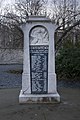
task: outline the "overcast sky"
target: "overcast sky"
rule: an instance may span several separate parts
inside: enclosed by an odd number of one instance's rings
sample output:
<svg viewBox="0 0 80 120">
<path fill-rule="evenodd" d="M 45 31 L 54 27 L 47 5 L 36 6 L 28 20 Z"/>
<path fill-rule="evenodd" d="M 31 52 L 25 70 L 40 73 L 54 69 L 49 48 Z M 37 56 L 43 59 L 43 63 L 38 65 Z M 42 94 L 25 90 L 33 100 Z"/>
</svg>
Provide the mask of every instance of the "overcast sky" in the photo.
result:
<svg viewBox="0 0 80 120">
<path fill-rule="evenodd" d="M 0 0 L 2 5 L 6 6 L 4 5 L 8 4 L 12 4 L 16 1 L 14 0 Z"/>
<path fill-rule="evenodd" d="M 3 5 L 7 4 L 11 4 L 15 3 L 15 0 L 1 0 L 0 1 L 2 1 L 2 4 L 5 4 Z M 47 0 L 50 1 L 52 0 Z"/>
<path fill-rule="evenodd" d="M 15 3 L 16 0 L 0 0 L 1 1 L 1 5 L 0 6 L 5 6 L 7 4 L 11 4 Z M 80 4 L 80 0 L 75 0 L 78 1 Z M 47 0 L 50 2 L 52 0 Z M 58 1 L 59 1 L 60 0 L 58 0 Z"/>
</svg>

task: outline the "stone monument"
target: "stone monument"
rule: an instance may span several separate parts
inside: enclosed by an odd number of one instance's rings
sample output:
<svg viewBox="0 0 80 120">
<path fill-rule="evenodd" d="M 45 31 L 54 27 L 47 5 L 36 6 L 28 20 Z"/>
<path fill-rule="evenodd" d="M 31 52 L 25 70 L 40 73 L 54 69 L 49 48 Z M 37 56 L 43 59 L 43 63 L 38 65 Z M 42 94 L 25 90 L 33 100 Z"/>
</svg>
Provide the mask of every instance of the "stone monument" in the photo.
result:
<svg viewBox="0 0 80 120">
<path fill-rule="evenodd" d="M 43 16 L 30 16 L 28 19 L 26 24 L 22 25 L 22 29 L 24 33 L 24 59 L 23 66 L 22 83 L 22 89 L 19 96 L 19 103 L 29 103 L 33 102 L 38 103 L 46 102 L 51 103 L 49 102 L 54 102 L 54 100 L 60 102 L 60 97 L 57 91 L 56 77 L 55 68 L 55 57 L 54 40 L 54 34 L 56 27 L 56 25 L 51 22 L 50 19 L 46 18 Z"/>
</svg>

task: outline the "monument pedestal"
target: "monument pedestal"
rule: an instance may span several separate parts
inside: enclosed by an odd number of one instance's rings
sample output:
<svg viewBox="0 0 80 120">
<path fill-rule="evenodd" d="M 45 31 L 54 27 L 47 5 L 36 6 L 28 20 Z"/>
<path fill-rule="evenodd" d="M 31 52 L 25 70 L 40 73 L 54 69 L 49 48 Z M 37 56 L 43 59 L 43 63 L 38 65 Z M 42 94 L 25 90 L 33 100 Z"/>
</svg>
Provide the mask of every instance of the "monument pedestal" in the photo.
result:
<svg viewBox="0 0 80 120">
<path fill-rule="evenodd" d="M 58 93 L 50 94 L 23 94 L 22 89 L 19 96 L 19 103 L 53 103 L 60 102 L 60 97 Z"/>
</svg>

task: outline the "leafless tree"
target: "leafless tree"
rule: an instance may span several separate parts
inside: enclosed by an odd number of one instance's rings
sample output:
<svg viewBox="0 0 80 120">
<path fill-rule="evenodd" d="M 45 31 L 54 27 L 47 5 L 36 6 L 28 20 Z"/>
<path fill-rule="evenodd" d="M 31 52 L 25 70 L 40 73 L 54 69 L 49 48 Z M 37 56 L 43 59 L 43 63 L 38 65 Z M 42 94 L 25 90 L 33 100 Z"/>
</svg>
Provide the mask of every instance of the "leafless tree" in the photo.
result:
<svg viewBox="0 0 80 120">
<path fill-rule="evenodd" d="M 75 26 L 79 27 L 80 13 L 80 4 L 79 6 L 76 0 L 76 4 L 73 4 L 75 0 L 52 0 L 50 7 L 50 14 L 48 9 L 49 16 L 53 22 L 54 21 L 59 26 L 57 30 L 61 30 L 62 32 L 62 34 L 57 41 L 58 47 L 60 42 L 61 45 L 62 40 L 64 40 L 63 38 L 65 37 L 67 33 L 68 33 L 74 28 L 75 28 Z M 6 7 L 4 11 L 4 16 L 3 13 L 0 17 L 1 25 L 2 23 L 8 26 L 10 26 L 10 24 L 16 26 L 18 26 L 24 22 L 26 22 L 26 21 L 30 14 L 31 15 L 46 15 L 47 13 L 46 8 L 47 10 L 47 4 L 48 0 L 17 0 L 14 6 L 11 7 L 7 6 Z M 75 29 L 74 30 L 75 33 Z"/>
<path fill-rule="evenodd" d="M 47 13 L 45 11 L 46 7 L 45 6 L 47 2 L 47 0 L 17 0 L 17 2 L 13 5 L 12 6 L 7 4 L 6 6 L 1 8 L 0 11 L 0 43 L 1 57 L 0 55 L 1 59 L 2 59 L 2 58 L 5 54 L 8 48 L 9 50 L 12 49 L 10 50 L 15 49 L 21 49 L 23 46 L 23 34 L 19 26 L 24 22 L 26 22 L 26 21 L 30 14 L 31 15 L 39 15 Z M 12 58 L 16 59 L 13 57 L 12 57 Z"/>
<path fill-rule="evenodd" d="M 24 22 L 26 22 L 26 21 L 30 14 L 31 15 L 38 15 L 45 14 L 45 5 L 47 4 L 47 0 L 17 0 L 15 4 L 11 6 L 9 5 L 8 5 L 3 9 L 5 10 L 1 10 L 0 15 L 0 19 L 1 27 L 2 25 L 7 27 L 9 29 L 6 29 L 9 36 L 7 40 L 8 40 L 8 47 L 12 47 L 10 46 L 13 42 L 14 44 L 13 39 L 14 39 L 14 42 L 16 37 L 16 42 L 14 43 L 17 43 L 20 39 L 21 41 L 22 36 L 19 34 L 15 34 L 15 31 L 19 31 L 17 32 L 21 33 L 21 31 L 19 27 L 18 26 Z M 12 45 L 14 46 L 16 45 Z M 20 30 L 17 30 L 18 29 Z"/>
<path fill-rule="evenodd" d="M 58 24 L 59 28 L 58 26 L 57 32 L 61 31 L 60 32 L 61 36 L 58 37 L 56 44 L 56 45 L 58 49 L 61 45 L 63 41 L 63 40 L 67 40 L 68 36 L 67 36 L 71 31 L 73 35 L 72 38 L 74 44 L 76 40 L 76 30 L 79 29 L 80 29 L 79 27 L 80 23 L 80 5 L 77 0 L 59 0 L 55 1 L 57 0 L 52 0 L 51 4 L 52 6 L 52 14 L 51 16 L 53 21 L 57 24 Z M 62 35 L 61 33 L 62 31 Z"/>
<path fill-rule="evenodd" d="M 14 23 L 21 24 L 24 22 L 26 22 L 27 18 L 31 15 L 46 15 L 46 5 L 48 1 L 49 0 L 16 0 L 15 4 L 11 6 L 9 5 L 8 5 L 4 8 L 5 9 L 0 11 L 4 11 L 2 14 L 2 16 L 0 16 L 1 20 L 1 22 L 8 22 L 12 24 L 12 23 L 16 24 Z M 9 20 L 6 20 L 7 19 Z"/>
<path fill-rule="evenodd" d="M 45 11 L 46 8 L 47 0 L 24 0 L 20 1 L 22 0 L 17 0 L 16 5 L 15 3 L 15 8 L 16 14 L 20 17 L 20 21 L 21 20 L 24 22 L 26 22 L 28 16 L 33 15 L 42 15 L 40 14 L 45 15 L 46 13 L 46 9 Z"/>
<path fill-rule="evenodd" d="M 51 7 L 52 11 L 52 19 L 60 26 L 64 28 L 62 28 L 64 31 L 65 27 L 68 27 L 75 22 L 76 22 L 77 19 L 78 21 L 80 14 L 80 5 L 78 5 L 77 1 L 76 3 L 72 2 L 76 0 L 59 0 L 55 1 L 57 0 L 52 0 L 51 4 L 52 8 Z"/>
</svg>

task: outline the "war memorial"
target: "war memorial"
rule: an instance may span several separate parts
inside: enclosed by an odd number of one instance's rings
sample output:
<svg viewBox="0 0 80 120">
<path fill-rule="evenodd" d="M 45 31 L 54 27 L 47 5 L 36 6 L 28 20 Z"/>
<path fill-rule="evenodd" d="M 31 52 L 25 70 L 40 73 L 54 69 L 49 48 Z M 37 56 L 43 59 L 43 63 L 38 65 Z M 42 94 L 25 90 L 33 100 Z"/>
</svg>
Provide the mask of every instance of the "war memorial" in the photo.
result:
<svg viewBox="0 0 80 120">
<path fill-rule="evenodd" d="M 22 25 L 21 27 L 24 34 L 24 55 L 23 60 L 24 58 L 23 65 L 22 82 L 22 88 L 20 92 L 19 99 L 19 103 L 52 103 L 55 101 L 60 102 L 60 96 L 57 91 L 56 73 L 55 72 L 55 56 L 54 39 L 54 34 L 57 27 L 56 25 L 51 22 L 51 20 L 43 16 L 30 16 L 27 21 L 27 23 Z"/>
</svg>

